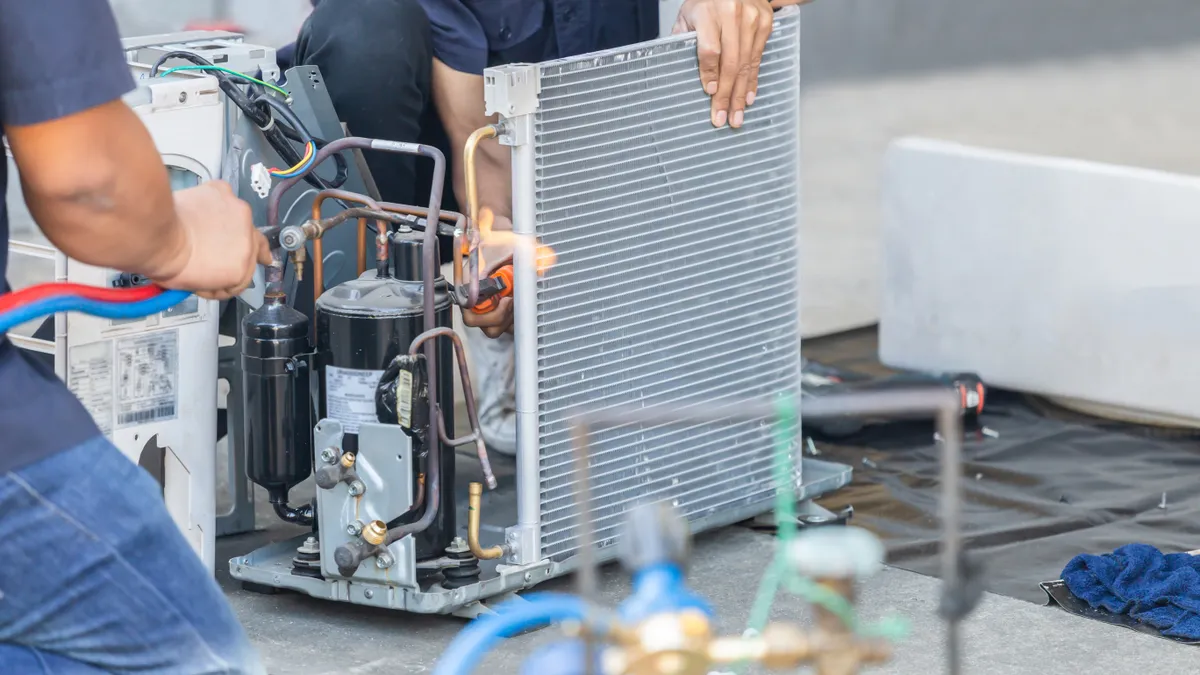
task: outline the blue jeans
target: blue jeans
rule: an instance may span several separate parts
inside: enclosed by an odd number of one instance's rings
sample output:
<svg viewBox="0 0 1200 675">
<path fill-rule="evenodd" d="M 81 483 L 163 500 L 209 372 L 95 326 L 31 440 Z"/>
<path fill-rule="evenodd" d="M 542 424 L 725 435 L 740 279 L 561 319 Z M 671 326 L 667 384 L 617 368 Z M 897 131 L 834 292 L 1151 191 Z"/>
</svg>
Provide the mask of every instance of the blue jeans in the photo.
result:
<svg viewBox="0 0 1200 675">
<path fill-rule="evenodd" d="M 256 675 L 265 672 L 219 587 L 173 523 L 163 503 L 160 486 L 103 438 L 0 476 L 0 673 L 75 675 L 106 673 L 151 673 L 161 675 Z"/>
</svg>

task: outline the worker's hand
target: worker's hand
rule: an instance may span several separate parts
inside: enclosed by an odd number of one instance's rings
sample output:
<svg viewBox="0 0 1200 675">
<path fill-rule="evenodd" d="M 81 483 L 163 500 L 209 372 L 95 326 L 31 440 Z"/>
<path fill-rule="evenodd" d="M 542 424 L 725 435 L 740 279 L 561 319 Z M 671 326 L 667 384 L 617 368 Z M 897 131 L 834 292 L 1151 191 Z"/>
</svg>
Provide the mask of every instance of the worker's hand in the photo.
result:
<svg viewBox="0 0 1200 675">
<path fill-rule="evenodd" d="M 491 311 L 484 314 L 479 314 L 469 309 L 463 313 L 464 324 L 480 328 L 484 334 L 491 338 L 498 338 L 507 333 L 512 333 L 514 324 L 513 311 L 513 297 L 509 296 L 500 299 L 498 306 Z M 488 267 L 485 276 L 489 276 L 501 267 L 507 264 L 512 264 L 512 256 L 510 252 L 505 258 L 490 258 L 498 261 Z"/>
<path fill-rule="evenodd" d="M 149 275 L 153 281 L 166 288 L 190 291 L 204 298 L 222 300 L 236 297 L 251 284 L 257 264 L 269 265 L 272 260 L 268 241 L 254 228 L 250 207 L 234 195 L 229 185 L 222 181 L 210 181 L 196 187 L 174 192 L 175 209 L 181 232 L 181 243 L 158 272 Z"/>
<path fill-rule="evenodd" d="M 773 9 L 780 9 L 787 6 L 807 4 L 813 0 L 771 0 L 770 4 Z"/>
<path fill-rule="evenodd" d="M 501 299 L 498 306 L 488 313 L 480 314 L 468 309 L 462 313 L 464 324 L 480 328 L 488 337 L 497 338 L 513 331 L 513 300 L 511 296 Z M 501 267 L 512 262 L 513 247 L 510 239 L 498 236 L 482 242 L 480 248 L 480 269 L 485 271 L 480 277 L 488 277 Z M 512 232 L 512 222 L 503 216 L 495 216 L 492 225 L 487 229 L 502 232 Z"/>
<path fill-rule="evenodd" d="M 712 96 L 711 119 L 715 127 L 723 127 L 728 122 L 734 129 L 743 125 L 745 108 L 753 103 L 757 93 L 759 67 L 764 49 L 773 27 L 772 3 L 767 0 L 685 0 L 680 10 L 673 32 L 678 33 L 696 30 L 700 80 L 705 92 Z M 777 4 L 799 4 L 801 0 L 779 0 Z"/>
</svg>

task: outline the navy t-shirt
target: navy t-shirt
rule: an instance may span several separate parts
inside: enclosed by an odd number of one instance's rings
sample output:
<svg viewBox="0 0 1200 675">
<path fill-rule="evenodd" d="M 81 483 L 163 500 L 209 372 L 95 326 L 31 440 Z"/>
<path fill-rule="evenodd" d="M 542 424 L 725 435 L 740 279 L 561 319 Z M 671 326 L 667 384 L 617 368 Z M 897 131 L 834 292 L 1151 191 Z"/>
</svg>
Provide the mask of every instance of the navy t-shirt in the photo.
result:
<svg viewBox="0 0 1200 675">
<path fill-rule="evenodd" d="M 486 66 L 493 65 L 490 55 L 503 54 L 506 61 L 535 61 L 572 56 L 653 39 L 658 33 L 658 0 L 419 0 L 431 22 L 434 56 L 456 71 L 481 75 Z"/>
<path fill-rule="evenodd" d="M 31 125 L 59 119 L 120 98 L 135 86 L 124 57 L 116 24 L 107 0 L 0 0 L 0 122 L 5 128 Z M 13 346 L 6 336 L 0 336 L 0 473 L 10 471 L 94 438 L 100 433 L 88 413 L 57 376 Z M 0 204 L 0 290 L 8 292 L 7 273 L 9 229 L 6 207 Z M 7 185 L 7 161 L 0 163 L 0 193 Z"/>
</svg>

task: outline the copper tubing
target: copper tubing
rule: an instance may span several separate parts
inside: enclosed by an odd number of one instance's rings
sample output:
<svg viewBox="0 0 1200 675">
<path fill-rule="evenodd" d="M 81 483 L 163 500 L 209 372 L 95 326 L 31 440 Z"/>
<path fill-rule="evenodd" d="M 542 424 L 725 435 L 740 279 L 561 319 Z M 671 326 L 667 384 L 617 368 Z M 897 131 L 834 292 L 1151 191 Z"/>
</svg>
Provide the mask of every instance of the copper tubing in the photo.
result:
<svg viewBox="0 0 1200 675">
<path fill-rule="evenodd" d="M 347 202 L 361 204 L 377 211 L 381 210 L 379 204 L 368 196 L 343 190 L 330 189 L 319 192 L 314 199 L 312 206 L 312 220 L 317 222 L 321 221 L 323 205 L 326 199 L 332 198 Z M 313 268 L 314 298 L 320 297 L 324 290 L 323 266 L 324 256 L 320 237 L 328 227 L 325 227 L 314 240 L 314 255 Z M 357 271 L 360 276 L 366 271 L 367 234 L 367 221 L 365 217 L 359 217 L 357 239 Z M 382 220 L 377 219 L 376 224 L 380 231 L 384 232 L 386 228 Z"/>
<path fill-rule="evenodd" d="M 501 558 L 508 554 L 508 549 L 503 545 L 486 548 L 482 548 L 479 541 L 481 510 L 483 487 L 480 483 L 472 482 L 469 485 L 468 532 L 468 545 L 472 554 L 479 560 L 492 560 Z"/>
<path fill-rule="evenodd" d="M 474 241 L 466 241 L 472 253 L 470 273 L 464 283 L 464 265 L 462 243 L 458 239 L 468 237 L 466 217 L 459 213 L 447 211 L 441 213 L 440 221 L 444 223 L 453 222 L 455 229 L 453 272 L 453 283 L 456 288 L 468 287 L 466 298 L 457 298 L 462 306 L 471 307 L 477 304 L 479 283 L 478 246 L 478 236 L 477 231 Z M 428 221 L 428 210 L 419 207 L 387 202 L 382 202 L 378 205 L 385 211 L 424 218 Z"/>
<path fill-rule="evenodd" d="M 409 356 L 416 356 L 422 344 L 436 337 L 447 337 L 452 340 L 458 362 L 460 379 L 463 389 L 468 418 L 472 433 L 462 438 L 455 439 L 448 436 L 444 420 L 439 414 L 437 418 L 438 436 L 443 444 L 453 447 L 474 443 L 484 477 L 490 489 L 496 489 L 497 482 L 491 467 L 486 447 L 480 430 L 473 391 L 463 345 L 458 335 L 451 328 L 439 327 L 424 332 L 415 338 L 409 348 Z M 432 366 L 427 364 L 427 371 L 432 370 Z"/>
<path fill-rule="evenodd" d="M 406 512 L 388 523 L 388 527 L 396 527 L 415 514 L 420 512 L 424 505 L 426 490 L 426 477 L 425 473 L 419 473 L 418 480 L 417 491 L 412 504 Z"/>
<path fill-rule="evenodd" d="M 496 138 L 499 134 L 501 128 L 497 125 L 488 125 L 473 132 L 466 141 L 464 147 L 464 180 L 468 209 L 469 227 L 478 228 L 480 212 L 476 163 L 476 151 L 481 141 L 490 138 Z"/>
<path fill-rule="evenodd" d="M 476 152 L 480 143 L 485 139 L 498 137 L 501 131 L 501 125 L 489 125 L 476 130 L 470 135 L 465 143 L 463 152 L 464 180 L 468 211 L 467 227 L 463 232 L 464 242 L 455 241 L 456 286 L 461 284 L 459 268 L 461 268 L 462 244 L 466 244 L 473 269 L 472 278 L 477 280 L 480 274 L 478 261 L 479 257 L 478 250 L 480 243 L 480 205 L 478 191 L 478 175 L 476 163 Z M 465 307 L 471 308 L 478 304 L 478 287 L 476 283 L 470 290 Z"/>
</svg>

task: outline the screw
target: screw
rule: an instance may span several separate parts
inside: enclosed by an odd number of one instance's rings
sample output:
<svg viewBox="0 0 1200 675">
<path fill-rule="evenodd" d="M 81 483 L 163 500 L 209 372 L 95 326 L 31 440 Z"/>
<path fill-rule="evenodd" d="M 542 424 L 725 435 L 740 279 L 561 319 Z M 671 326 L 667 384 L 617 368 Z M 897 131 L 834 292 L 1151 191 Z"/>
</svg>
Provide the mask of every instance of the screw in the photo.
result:
<svg viewBox="0 0 1200 675">
<path fill-rule="evenodd" d="M 322 450 L 320 457 L 326 463 L 332 464 L 336 462 L 338 455 L 337 451 L 333 447 L 329 447 Z"/>
<path fill-rule="evenodd" d="M 379 569 L 387 569 L 394 565 L 394 558 L 389 554 L 385 552 L 376 556 L 376 564 Z"/>
<path fill-rule="evenodd" d="M 356 537 L 362 533 L 363 525 L 360 521 L 356 521 L 347 525 L 346 531 L 349 536 Z"/>
<path fill-rule="evenodd" d="M 527 571 L 524 575 L 524 581 L 527 582 L 531 582 L 532 580 L 532 573 Z"/>
<path fill-rule="evenodd" d="M 365 485 L 360 481 L 356 480 L 351 482 L 349 488 L 349 494 L 356 497 L 362 495 L 365 491 Z"/>
<path fill-rule="evenodd" d="M 364 595 L 366 599 L 372 599 L 374 596 L 374 591 L 370 589 L 368 589 L 364 591 Z"/>
<path fill-rule="evenodd" d="M 188 95 L 186 92 L 181 92 L 179 96 L 179 103 L 183 103 L 187 101 Z"/>
</svg>

